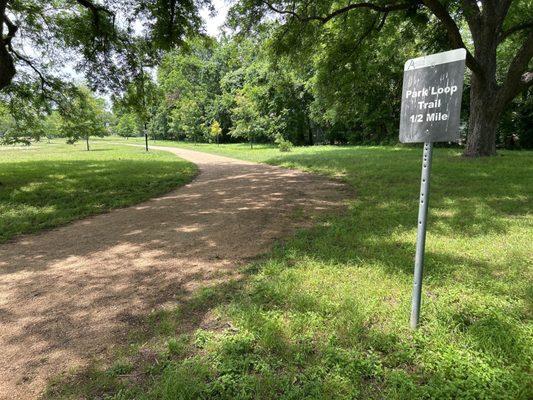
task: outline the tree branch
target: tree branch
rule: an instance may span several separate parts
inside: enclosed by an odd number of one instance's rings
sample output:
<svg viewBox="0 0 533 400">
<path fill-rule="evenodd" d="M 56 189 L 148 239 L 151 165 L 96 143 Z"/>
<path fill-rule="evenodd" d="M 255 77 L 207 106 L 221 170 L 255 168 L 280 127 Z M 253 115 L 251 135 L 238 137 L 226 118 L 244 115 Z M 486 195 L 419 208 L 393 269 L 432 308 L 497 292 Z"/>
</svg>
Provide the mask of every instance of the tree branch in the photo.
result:
<svg viewBox="0 0 533 400">
<path fill-rule="evenodd" d="M 62 102 L 53 96 L 54 87 L 54 83 L 47 79 L 45 75 L 34 64 L 30 59 L 22 55 L 12 48 L 11 43 L 8 47 L 9 51 L 18 59 L 22 61 L 27 65 L 38 75 L 40 82 L 41 90 L 41 94 L 43 98 L 47 100 L 56 104 L 59 108 L 63 108 Z M 61 98 L 66 99 L 65 95 L 60 91 L 56 90 Z"/>
<path fill-rule="evenodd" d="M 372 3 L 367 2 L 350 4 L 344 7 L 338 9 L 328 14 L 322 16 L 316 15 L 304 16 L 299 14 L 292 10 L 282 10 L 275 7 L 270 2 L 265 0 L 263 2 L 270 10 L 283 15 L 289 15 L 297 19 L 302 22 L 318 21 L 324 24 L 336 17 L 355 9 L 364 8 L 379 12 L 386 13 L 393 11 L 404 10 L 412 7 L 414 3 L 398 3 L 382 6 Z"/>
<path fill-rule="evenodd" d="M 0 0 L 0 91 L 10 84 L 16 72 L 12 56 L 8 51 L 8 47 L 11 43 L 12 37 L 16 34 L 17 28 L 9 19 L 6 14 L 7 0 Z M 4 25 L 8 26 L 8 31 L 7 36 L 4 37 Z"/>
<path fill-rule="evenodd" d="M 93 16 L 93 20 L 96 32 L 99 33 L 100 25 L 100 12 L 108 14 L 112 19 L 114 26 L 115 20 L 115 13 L 103 6 L 96 4 L 89 0 L 76 0 L 77 3 L 83 7 L 91 11 Z"/>
<path fill-rule="evenodd" d="M 337 69 L 338 70 L 340 69 L 347 59 L 351 57 L 359 48 L 362 43 L 374 30 L 379 31 L 381 30 L 384 24 L 387 17 L 388 13 L 384 13 L 378 25 L 378 21 L 380 19 L 376 17 L 369 25 L 361 35 L 350 50 L 351 51 L 344 52 L 341 56 L 341 58 L 336 61 Z"/>
<path fill-rule="evenodd" d="M 0 40 L 1 40 L 3 36 L 3 32 L 4 26 L 3 27 L 4 21 L 6 10 L 7 4 L 7 0 L 0 0 Z"/>
<path fill-rule="evenodd" d="M 501 43 L 511 35 L 522 30 L 529 29 L 533 29 L 533 20 L 524 23 L 518 24 L 506 30 L 501 32 L 499 38 L 498 42 Z"/>
<path fill-rule="evenodd" d="M 522 46 L 518 51 L 510 65 L 505 79 L 499 93 L 502 102 L 506 103 L 511 100 L 521 91 L 533 84 L 533 72 L 526 72 L 527 65 L 533 57 L 533 31 L 531 31 Z"/>
<path fill-rule="evenodd" d="M 388 15 L 388 12 L 384 12 L 383 15 L 379 25 L 376 28 L 377 31 L 381 31 L 381 30 L 385 23 L 386 19 Z"/>
<path fill-rule="evenodd" d="M 76 0 L 76 2 L 85 8 L 89 9 L 90 10 L 94 13 L 98 13 L 101 11 L 108 14 L 108 15 L 112 16 L 116 15 L 114 13 L 105 7 L 100 5 L 96 4 L 89 0 Z"/>
<path fill-rule="evenodd" d="M 461 36 L 459 29 L 455 22 L 445 7 L 437 0 L 422 0 L 423 2 L 443 24 L 448 33 L 448 36 L 452 45 L 457 48 L 465 48 L 467 53 L 466 58 L 466 64 L 480 79 L 485 79 L 484 73 L 482 68 L 478 62 L 466 47 Z"/>
<path fill-rule="evenodd" d="M 497 23 L 500 27 L 503 22 L 508 12 L 512 2 L 512 0 L 500 0 L 497 5 L 496 8 L 496 14 L 498 18 Z"/>
<path fill-rule="evenodd" d="M 481 13 L 480 8 L 479 10 L 478 2 L 475 0 L 461 0 L 461 2 L 463 6 L 464 9 L 467 10 L 473 14 L 480 15 Z"/>
<path fill-rule="evenodd" d="M 17 26 L 11 21 L 7 15 L 3 15 L 3 20 L 4 22 L 8 28 L 8 30 L 7 34 L 3 39 L 4 45 L 9 46 L 11 43 L 11 41 L 15 36 L 18 30 L 18 26 Z"/>
<path fill-rule="evenodd" d="M 481 9 L 480 10 L 476 0 L 461 0 L 461 3 L 464 10 L 464 16 L 467 22 L 473 37 L 477 39 L 480 34 L 482 23 Z"/>
<path fill-rule="evenodd" d="M 324 24 L 336 17 L 352 10 L 364 8 L 379 12 L 388 13 L 392 11 L 406 10 L 416 5 L 418 1 L 396 3 L 383 6 L 369 2 L 353 3 L 322 16 L 316 15 L 303 16 L 292 10 L 276 8 L 270 1 L 263 0 L 263 3 L 273 12 L 283 15 L 289 15 L 302 22 L 318 21 Z M 431 10 L 436 17 L 443 23 L 447 31 L 452 46 L 456 48 L 463 48 L 467 51 L 466 62 L 467 66 L 481 79 L 485 79 L 482 67 L 466 47 L 461 36 L 459 29 L 447 10 L 438 0 L 420 0 L 424 5 Z M 479 11 L 479 7 L 470 0 L 463 0 L 471 9 Z"/>
<path fill-rule="evenodd" d="M 38 75 L 41 82 L 41 89 L 43 93 L 47 90 L 45 86 L 52 86 L 51 82 L 47 80 L 43 73 L 35 66 L 31 60 L 14 50 L 10 43 L 8 47 L 11 53 L 18 59 L 22 61 L 27 65 Z"/>
</svg>

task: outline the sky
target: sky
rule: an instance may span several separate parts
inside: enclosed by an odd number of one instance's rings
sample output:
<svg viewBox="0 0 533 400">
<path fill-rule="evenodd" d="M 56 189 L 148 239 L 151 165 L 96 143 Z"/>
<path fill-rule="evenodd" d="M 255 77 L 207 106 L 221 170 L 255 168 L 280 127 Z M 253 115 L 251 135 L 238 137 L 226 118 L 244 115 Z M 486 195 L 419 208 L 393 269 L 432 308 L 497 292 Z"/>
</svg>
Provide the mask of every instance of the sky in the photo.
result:
<svg viewBox="0 0 533 400">
<path fill-rule="evenodd" d="M 206 33 L 212 36 L 217 37 L 220 32 L 225 20 L 226 16 L 228 12 L 230 0 L 212 0 L 212 3 L 215 9 L 216 15 L 210 15 L 209 11 L 205 8 L 200 11 L 200 14 L 204 21 Z"/>
<path fill-rule="evenodd" d="M 206 33 L 211 36 L 216 37 L 222 32 L 222 28 L 226 18 L 232 0 L 211 0 L 215 10 L 214 14 L 211 14 L 206 8 L 200 9 L 200 14 L 204 22 L 204 28 Z M 67 65 L 63 71 L 75 79 L 79 80 L 83 80 L 83 76 L 75 72 L 72 65 Z M 103 95 L 108 107 L 110 106 L 111 102 L 109 92 Z"/>
</svg>

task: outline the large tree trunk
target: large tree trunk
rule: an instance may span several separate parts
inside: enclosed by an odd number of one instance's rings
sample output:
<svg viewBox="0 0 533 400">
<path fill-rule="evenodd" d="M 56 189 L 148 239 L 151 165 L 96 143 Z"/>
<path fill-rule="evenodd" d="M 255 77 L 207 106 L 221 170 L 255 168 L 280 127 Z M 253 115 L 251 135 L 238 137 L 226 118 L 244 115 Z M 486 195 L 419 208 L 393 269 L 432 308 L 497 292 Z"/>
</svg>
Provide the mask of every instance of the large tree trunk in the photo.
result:
<svg viewBox="0 0 533 400">
<path fill-rule="evenodd" d="M 3 43 L 0 43 L 0 90 L 1 90 L 8 86 L 15 74 L 15 69 L 12 56 L 8 52 Z"/>
<path fill-rule="evenodd" d="M 0 0 L 0 91 L 10 84 L 16 72 L 12 55 L 9 53 L 8 48 L 11 42 L 12 37 L 16 34 L 17 30 L 16 26 L 10 22 L 6 15 L 7 0 Z M 4 25 L 8 26 L 7 35 L 4 34 Z"/>
<path fill-rule="evenodd" d="M 464 155 L 470 157 L 491 156 L 496 154 L 496 135 L 498 124 L 503 108 L 498 102 L 497 92 L 481 81 L 473 74 L 470 96 L 470 110 L 467 141 Z"/>
<path fill-rule="evenodd" d="M 496 151 L 496 132 L 499 119 L 505 106 L 522 90 L 533 84 L 533 72 L 526 73 L 528 65 L 533 55 L 533 32 L 529 23 L 519 23 L 504 30 L 504 21 L 511 5 L 512 0 L 495 0 L 479 2 L 473 1 L 460 1 L 463 13 L 469 28 L 474 46 L 474 56 L 467 50 L 466 63 L 472 74 L 469 130 L 464 155 L 473 157 L 494 155 Z M 507 37 L 528 28 L 530 33 L 510 62 L 506 73 L 500 85 L 497 82 L 496 76 L 497 56 L 497 48 Z M 467 48 L 462 38 L 460 29 L 446 5 L 438 0 L 421 0 L 442 23 L 447 30 L 451 46 L 457 48 Z"/>
<path fill-rule="evenodd" d="M 496 27 L 494 19 L 486 18 L 484 24 L 475 30 L 475 57 L 479 64 L 478 71 L 472 70 L 470 96 L 470 110 L 467 141 L 464 155 L 469 157 L 492 156 L 496 154 L 496 132 L 501 111 L 500 98 L 498 94 L 499 89 L 496 81 L 497 51 L 498 42 L 495 33 Z"/>
</svg>

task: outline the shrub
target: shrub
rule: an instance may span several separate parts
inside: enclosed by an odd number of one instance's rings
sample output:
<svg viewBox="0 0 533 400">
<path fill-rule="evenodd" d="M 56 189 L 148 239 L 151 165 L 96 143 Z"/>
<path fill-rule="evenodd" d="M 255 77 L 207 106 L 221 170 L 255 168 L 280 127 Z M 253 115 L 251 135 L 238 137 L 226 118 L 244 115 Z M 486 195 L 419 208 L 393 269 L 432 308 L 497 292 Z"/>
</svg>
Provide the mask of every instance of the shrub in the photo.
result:
<svg viewBox="0 0 533 400">
<path fill-rule="evenodd" d="M 280 150 L 280 152 L 290 152 L 293 146 L 292 142 L 291 142 L 283 137 L 281 133 L 276 134 L 275 142 Z"/>
</svg>

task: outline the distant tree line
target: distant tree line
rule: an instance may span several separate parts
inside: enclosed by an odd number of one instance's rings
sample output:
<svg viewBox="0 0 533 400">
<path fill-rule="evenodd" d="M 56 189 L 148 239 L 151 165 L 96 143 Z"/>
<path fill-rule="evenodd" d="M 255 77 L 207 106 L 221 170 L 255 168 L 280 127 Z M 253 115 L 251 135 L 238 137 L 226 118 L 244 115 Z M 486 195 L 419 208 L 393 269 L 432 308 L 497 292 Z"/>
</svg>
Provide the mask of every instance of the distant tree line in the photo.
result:
<svg viewBox="0 0 533 400">
<path fill-rule="evenodd" d="M 413 54 L 426 54 L 434 51 L 461 48 L 466 48 L 466 65 L 469 72 L 468 91 L 469 95 L 466 144 L 463 155 L 473 157 L 494 155 L 506 129 L 499 129 L 502 121 L 510 122 L 513 118 L 505 118 L 510 109 L 515 121 L 523 112 L 514 113 L 513 104 L 516 98 L 526 96 L 533 84 L 533 2 L 529 0 L 374 0 L 367 1 L 309 0 L 237 0 L 237 4 L 230 10 L 230 24 L 244 33 L 274 19 L 281 25 L 275 34 L 287 52 L 293 55 L 303 48 L 308 57 L 302 61 L 316 61 L 316 53 L 336 56 L 324 71 L 335 95 L 342 92 L 335 84 L 335 70 L 342 74 L 346 61 L 356 74 L 357 83 L 365 82 L 364 76 L 373 79 L 377 68 L 389 69 L 388 63 L 396 63 L 398 56 L 404 60 Z M 370 63 L 360 62 L 359 52 L 370 49 Z M 362 90 L 355 96 L 374 95 L 356 84 L 355 90 Z M 515 142 L 520 138 L 516 135 L 504 138 L 503 143 Z M 391 83 L 387 80 L 378 82 L 386 86 Z M 370 107 L 376 104 L 369 98 Z M 361 65 L 372 70 L 360 69 Z M 354 77 L 349 72 L 346 77 Z"/>
<path fill-rule="evenodd" d="M 63 138 L 71 144 L 81 140 L 85 141 L 86 149 L 90 151 L 89 137 L 102 137 L 110 134 L 110 127 L 112 123 L 112 114 L 105 109 L 105 100 L 97 97 L 86 87 L 73 87 L 66 96 L 70 97 L 63 104 L 63 109 L 52 109 L 48 107 L 27 107 L 31 103 L 19 102 L 16 96 L 9 102 L 0 102 L 0 143 L 9 144 L 21 143 L 29 144 L 33 141 L 42 139 Z"/>
<path fill-rule="evenodd" d="M 225 36 L 217 40 L 200 36 L 190 39 L 181 47 L 168 52 L 164 55 L 156 74 L 145 74 L 143 79 L 145 98 L 139 98 L 138 84 L 131 85 L 123 96 L 114 98 L 114 111 L 117 124 L 115 130 L 118 135 L 140 134 L 145 124 L 148 134 L 153 138 L 202 142 L 226 142 L 272 143 L 279 139 L 289 141 L 296 145 L 331 144 L 397 144 L 403 65 L 406 59 L 417 56 L 422 52 L 436 52 L 446 48 L 443 32 L 429 25 L 399 16 L 391 16 L 389 21 L 373 39 L 360 46 L 354 46 L 354 39 L 364 27 L 358 17 L 351 22 L 329 26 L 326 43 L 319 40 L 321 36 L 305 39 L 310 43 L 300 43 L 300 51 L 295 52 L 290 38 L 282 37 L 279 23 L 264 24 L 244 35 Z M 533 148 L 533 98 L 530 90 L 524 90 L 506 108 L 498 128 L 497 145 L 506 148 Z M 464 139 L 468 128 L 470 74 L 466 75 L 462 130 Z M 212 135 L 212 125 L 217 123 L 221 130 L 219 138 Z M 142 113 L 135 107 L 143 103 Z"/>
</svg>

